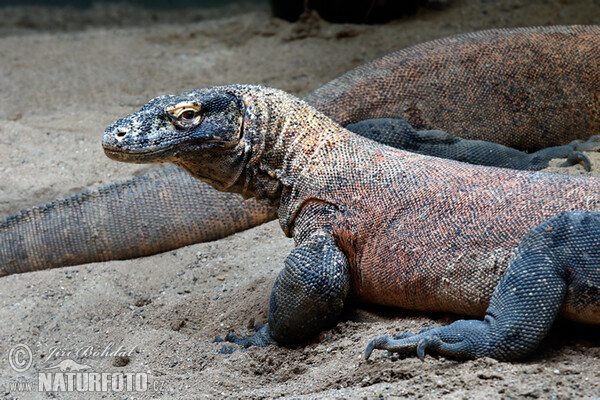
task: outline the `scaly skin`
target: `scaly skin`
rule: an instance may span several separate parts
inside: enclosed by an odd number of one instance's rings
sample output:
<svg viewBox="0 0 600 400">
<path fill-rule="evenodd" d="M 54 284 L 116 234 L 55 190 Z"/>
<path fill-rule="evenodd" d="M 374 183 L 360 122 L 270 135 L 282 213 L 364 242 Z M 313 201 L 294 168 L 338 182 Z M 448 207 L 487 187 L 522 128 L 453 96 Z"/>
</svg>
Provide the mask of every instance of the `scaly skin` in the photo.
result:
<svg viewBox="0 0 600 400">
<path fill-rule="evenodd" d="M 512 169 L 537 171 L 548 167 L 551 160 L 561 158 L 566 158 L 563 167 L 581 163 L 588 173 L 591 169 L 591 160 L 581 151 L 596 151 L 600 149 L 600 135 L 595 135 L 586 141 L 576 140 L 566 145 L 549 147 L 532 153 L 528 153 L 495 143 L 485 141 L 464 139 L 452 136 L 445 132 L 437 130 L 425 130 L 417 131 L 405 121 L 401 119 L 389 119 L 384 118 L 366 120 L 345 126 L 345 128 L 359 135 L 396 148 L 412 152 L 465 162 L 478 165 L 484 165 Z"/>
<path fill-rule="evenodd" d="M 281 91 L 257 86 L 236 85 L 195 90 L 180 95 L 155 98 L 137 112 L 109 125 L 102 140 L 105 151 L 110 158 L 127 162 L 172 162 L 218 189 L 257 198 L 278 208 L 280 226 L 297 243 L 276 281 L 270 300 L 268 323 L 256 335 L 241 339 L 231 335 L 227 339 L 243 345 L 293 344 L 309 338 L 335 323 L 348 296 L 359 301 L 426 311 L 444 311 L 479 317 L 485 315 L 485 321 L 460 321 L 447 327 L 431 329 L 415 337 L 405 335 L 397 340 L 377 337 L 369 349 L 384 348 L 397 351 L 418 350 L 421 357 L 426 347 L 459 357 L 494 357 L 507 360 L 522 357 L 534 350 L 559 314 L 580 322 L 600 324 L 600 250 L 596 244 L 600 228 L 600 213 L 573 210 L 600 210 L 600 179 L 527 172 L 470 165 L 392 149 L 351 133 L 306 103 Z"/>
<path fill-rule="evenodd" d="M 418 45 L 396 52 L 358 68 L 330 82 L 307 96 L 305 100 L 338 122 L 346 124 L 365 119 L 387 117 L 404 118 L 421 129 L 442 129 L 454 136 L 498 142 L 524 150 L 566 143 L 577 138 L 585 139 L 598 133 L 600 65 L 598 48 L 599 26 L 502 29 L 463 34 Z M 0 275 L 98 261 L 142 256 L 220 237 L 212 234 L 214 225 L 224 219 L 230 222 L 220 235 L 227 235 L 273 219 L 273 211 L 256 211 L 236 197 L 213 202 L 214 191 L 186 178 L 182 171 L 174 170 L 164 175 L 151 175 L 103 187 L 89 194 L 82 194 L 25 211 L 0 222 Z M 180 225 L 169 227 L 175 234 L 162 238 L 148 238 L 138 234 L 141 230 L 160 231 L 165 229 L 164 221 L 150 216 L 165 214 L 183 217 Z M 152 197 L 151 192 L 167 187 L 181 194 L 179 198 Z M 431 151 L 431 145 L 438 149 L 446 144 L 428 140 L 422 151 Z M 247 215 L 241 221 L 231 222 L 237 215 Z M 188 195 L 198 199 L 197 203 L 190 205 Z M 402 141 L 391 140 L 390 145 L 402 145 Z M 519 167 L 523 158 L 517 153 L 516 161 Z M 416 152 L 418 143 L 411 143 L 411 150 Z M 190 206 L 199 208 L 190 213 Z"/>
<path fill-rule="evenodd" d="M 192 178 L 175 168 L 171 168 L 85 192 L 30 209 L 0 221 L 1 240 L 0 245 L 0 275 L 26 272 L 54 267 L 118 259 L 134 258 L 172 249 L 174 243 L 179 247 L 198 242 L 214 240 L 275 218 L 276 214 L 273 208 L 252 200 L 245 201 L 240 197 L 217 192 L 204 183 Z M 211 222 L 211 229 L 188 223 L 200 217 Z M 128 237 L 126 226 L 131 221 L 137 229 L 135 238 Z M 41 230 L 38 235 L 32 234 Z M 90 215 L 95 217 L 90 221 Z"/>
<path fill-rule="evenodd" d="M 417 129 L 438 129 L 460 138 L 490 141 L 521 150 L 535 151 L 545 147 L 563 145 L 575 139 L 586 139 L 600 132 L 600 61 L 600 26 L 551 26 L 543 27 L 489 30 L 458 35 L 423 43 L 388 55 L 357 68 L 326 84 L 305 97 L 306 101 L 342 125 L 373 118 L 402 118 Z"/>
</svg>

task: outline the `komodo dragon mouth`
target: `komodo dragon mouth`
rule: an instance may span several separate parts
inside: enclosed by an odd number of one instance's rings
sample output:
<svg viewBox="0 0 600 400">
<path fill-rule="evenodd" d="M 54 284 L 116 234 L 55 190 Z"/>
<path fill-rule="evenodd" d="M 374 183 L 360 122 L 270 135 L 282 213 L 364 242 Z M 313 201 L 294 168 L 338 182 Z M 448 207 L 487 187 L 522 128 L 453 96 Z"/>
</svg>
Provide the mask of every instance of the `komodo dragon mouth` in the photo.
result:
<svg viewBox="0 0 600 400">
<path fill-rule="evenodd" d="M 114 147 L 103 138 L 103 149 L 105 154 L 110 158 L 117 161 L 122 161 L 132 163 L 142 163 L 163 162 L 175 159 L 184 148 L 193 146 L 198 148 L 198 145 L 191 140 L 170 141 L 161 147 L 133 151 L 129 150 L 125 151 L 121 148 L 116 146 Z M 205 149 L 216 147 L 226 147 L 226 141 L 216 138 L 211 140 L 207 140 L 203 142 L 201 147 Z"/>
<path fill-rule="evenodd" d="M 170 149 L 165 148 L 165 149 L 142 151 L 135 153 L 125 152 L 120 149 L 116 148 L 109 148 L 108 146 L 104 146 L 104 153 L 110 158 L 114 160 L 119 161 L 136 162 L 136 157 L 140 163 L 148 163 L 148 156 L 154 154 L 156 157 L 158 163 L 165 159 L 165 155 Z M 141 160 L 143 156 L 144 161 Z"/>
</svg>

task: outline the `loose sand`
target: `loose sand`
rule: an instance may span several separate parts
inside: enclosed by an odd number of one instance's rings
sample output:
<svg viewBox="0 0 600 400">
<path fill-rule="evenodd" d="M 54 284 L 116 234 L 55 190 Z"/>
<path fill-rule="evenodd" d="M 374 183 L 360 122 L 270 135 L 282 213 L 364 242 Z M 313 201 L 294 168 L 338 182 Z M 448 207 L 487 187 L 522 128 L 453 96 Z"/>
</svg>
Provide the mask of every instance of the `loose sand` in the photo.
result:
<svg viewBox="0 0 600 400">
<path fill-rule="evenodd" d="M 446 324 L 456 317 L 447 315 L 426 315 L 391 309 L 349 307 L 343 321 L 308 345 L 295 348 L 255 348 L 223 355 L 212 339 L 230 330 L 247 335 L 253 322 L 265 322 L 270 288 L 291 244 L 275 222 L 215 242 L 199 244 L 144 259 L 93 264 L 0 278 L 0 399 L 155 398 L 165 399 L 286 397 L 291 398 L 536 398 L 600 398 L 600 330 L 586 326 L 563 325 L 554 330 L 541 349 L 525 362 L 505 363 L 489 359 L 461 362 L 428 355 L 423 363 L 414 357 L 398 358 L 378 352 L 366 363 L 361 355 L 370 338 L 380 333 L 414 331 L 431 324 Z M 150 98 L 204 86 L 234 83 L 266 84 L 302 95 L 353 67 L 400 48 L 442 36 L 485 28 L 550 24 L 600 24 L 599 1 L 505 1 L 456 1 L 445 11 L 430 10 L 381 26 L 333 25 L 316 20 L 294 25 L 270 17 L 267 9 L 258 6 L 194 13 L 184 10 L 166 14 L 123 6 L 99 7 L 86 11 L 26 8 L 0 9 L 0 112 L 0 216 L 159 167 L 121 164 L 106 159 L 99 144 L 105 125 L 138 108 Z M 106 393 L 89 394 L 20 392 L 10 388 L 10 383 L 37 382 L 37 372 L 70 357 L 98 372 L 147 372 L 157 389 L 140 394 Z M 114 357 L 81 357 L 51 354 L 53 347 L 72 352 L 90 346 L 100 350 L 111 344 L 133 351 L 128 364 Z M 22 375 L 9 368 L 8 351 L 20 342 L 32 347 L 33 367 Z M 581 167 L 572 167 L 570 172 L 581 173 Z M 600 166 L 600 159 L 593 154 L 595 166 Z"/>
</svg>

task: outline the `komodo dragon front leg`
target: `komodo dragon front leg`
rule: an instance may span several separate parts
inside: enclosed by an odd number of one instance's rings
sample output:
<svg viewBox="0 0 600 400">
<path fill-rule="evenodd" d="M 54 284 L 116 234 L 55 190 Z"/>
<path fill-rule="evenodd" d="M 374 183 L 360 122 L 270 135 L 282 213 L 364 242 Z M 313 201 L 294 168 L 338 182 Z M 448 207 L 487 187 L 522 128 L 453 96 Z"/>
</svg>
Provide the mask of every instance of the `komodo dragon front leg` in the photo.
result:
<svg viewBox="0 0 600 400">
<path fill-rule="evenodd" d="M 247 338 L 240 338 L 230 333 L 224 339 L 243 346 L 263 346 L 269 344 L 296 344 L 311 338 L 321 331 L 331 328 L 337 323 L 350 288 L 350 274 L 348 262 L 344 253 L 339 249 L 329 229 L 319 229 L 311 234 L 290 253 L 285 260 L 283 269 L 278 276 L 271 293 L 268 317 L 268 324 L 263 327 L 254 335 Z"/>
<path fill-rule="evenodd" d="M 475 166 L 396 150 L 356 136 L 304 102 L 278 90 L 248 85 L 203 88 L 178 95 L 155 98 L 139 111 L 108 126 L 102 141 L 107 155 L 116 160 L 131 162 L 170 161 L 219 189 L 258 198 L 278 208 L 279 223 L 286 234 L 293 237 L 298 247 L 289 255 L 272 291 L 267 325 L 248 339 L 230 335 L 228 339 L 242 345 L 295 344 L 336 323 L 348 295 L 356 300 L 426 311 L 443 311 L 479 317 L 489 313 L 483 322 L 460 322 L 447 328 L 434 328 L 414 338 L 406 336 L 404 344 L 388 339 L 377 339 L 373 347 L 380 346 L 430 348 L 449 353 L 457 337 L 476 344 L 460 346 L 455 355 L 478 357 L 486 354 L 503 360 L 526 356 L 546 334 L 559 309 L 563 317 L 600 325 L 600 251 L 596 242 L 600 229 L 600 213 L 576 212 L 572 210 L 600 210 L 600 179 L 545 174 Z M 481 350 L 480 342 L 492 349 Z M 506 272 L 511 253 L 514 259 Z"/>
</svg>

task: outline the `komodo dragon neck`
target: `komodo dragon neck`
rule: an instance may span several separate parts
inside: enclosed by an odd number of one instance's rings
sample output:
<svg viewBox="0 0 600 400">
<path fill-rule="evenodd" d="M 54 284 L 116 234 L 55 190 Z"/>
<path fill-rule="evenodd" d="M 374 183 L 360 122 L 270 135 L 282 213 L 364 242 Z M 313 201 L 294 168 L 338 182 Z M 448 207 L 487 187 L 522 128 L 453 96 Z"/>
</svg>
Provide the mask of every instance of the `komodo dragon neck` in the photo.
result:
<svg viewBox="0 0 600 400">
<path fill-rule="evenodd" d="M 298 99 L 278 90 L 250 86 L 245 92 L 239 93 L 245 104 L 245 111 L 239 148 L 249 155 L 235 182 L 228 190 L 239 192 L 245 197 L 255 197 L 259 199 L 266 199 L 275 205 L 279 205 L 280 199 L 294 187 L 300 174 L 327 142 L 330 146 L 336 135 L 342 135 L 343 129 L 310 106 Z"/>
</svg>

